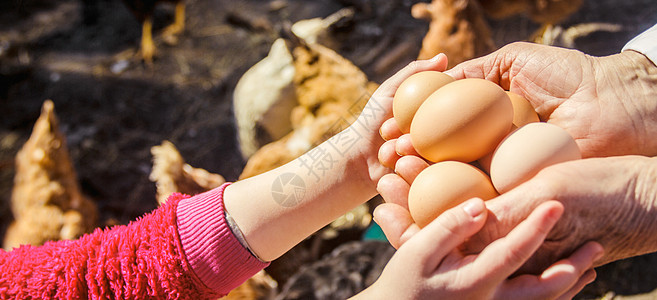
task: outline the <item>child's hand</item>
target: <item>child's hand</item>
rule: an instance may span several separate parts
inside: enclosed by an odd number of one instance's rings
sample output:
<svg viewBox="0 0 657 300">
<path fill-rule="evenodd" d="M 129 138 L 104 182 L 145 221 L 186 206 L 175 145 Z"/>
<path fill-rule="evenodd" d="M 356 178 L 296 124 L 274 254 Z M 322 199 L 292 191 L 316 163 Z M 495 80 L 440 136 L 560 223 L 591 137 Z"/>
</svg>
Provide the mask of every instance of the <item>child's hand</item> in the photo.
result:
<svg viewBox="0 0 657 300">
<path fill-rule="evenodd" d="M 345 213 L 377 195 L 376 186 L 382 176 L 392 171 L 380 163 L 377 154 L 384 141 L 378 132 L 384 121 L 392 117 L 392 101 L 398 86 L 408 77 L 418 72 L 431 70 L 444 71 L 447 65 L 447 57 L 443 54 L 432 59 L 412 62 L 383 83 L 371 97 L 353 124 L 338 134 L 299 157 L 282 166 L 256 176 L 236 182 L 225 189 L 223 196 L 225 208 L 239 228 L 252 251 L 261 259 L 267 261 L 274 260 L 313 233 Z"/>
<path fill-rule="evenodd" d="M 571 298 L 587 284 L 595 279 L 595 272 L 592 268 L 593 262 L 602 255 L 603 249 L 598 243 L 590 242 L 581 247 L 568 258 L 554 264 L 539 275 L 525 275 L 509 278 L 536 250 L 543 242 L 547 234 L 563 212 L 563 207 L 559 202 L 549 201 L 539 206 L 521 223 L 506 236 L 495 241 L 486 247 L 481 253 L 474 255 L 464 255 L 457 247 L 481 229 L 486 220 L 487 210 L 482 199 L 472 199 L 442 214 L 437 219 L 415 234 L 399 248 L 384 270 L 380 278 L 370 287 L 358 296 L 374 299 L 512 299 L 523 298 L 534 299 Z"/>
<path fill-rule="evenodd" d="M 415 224 L 408 210 L 408 196 L 411 184 L 419 173 L 430 165 L 422 158 L 421 158 L 411 143 L 410 134 L 402 134 L 394 118 L 390 118 L 383 123 L 380 130 L 381 137 L 387 141 L 379 148 L 378 159 L 382 165 L 396 172 L 384 175 L 377 184 L 377 190 L 387 203 L 381 205 L 375 210 L 374 214 L 392 246 L 397 248 L 418 231 L 419 227 Z"/>
<path fill-rule="evenodd" d="M 367 176 L 375 185 L 384 174 L 390 173 L 390 169 L 386 166 L 381 164 L 378 158 L 379 149 L 384 142 L 380 133 L 389 131 L 382 124 L 388 120 L 392 120 L 392 103 L 396 91 L 403 81 L 412 75 L 419 72 L 426 71 L 445 71 L 447 64 L 447 57 L 443 54 L 439 54 L 430 60 L 420 60 L 412 62 L 382 83 L 370 98 L 368 102 L 356 121 L 350 128 L 353 131 L 359 133 L 357 137 L 361 142 L 358 150 L 353 152 L 362 156 L 356 160 L 366 162 Z"/>
</svg>

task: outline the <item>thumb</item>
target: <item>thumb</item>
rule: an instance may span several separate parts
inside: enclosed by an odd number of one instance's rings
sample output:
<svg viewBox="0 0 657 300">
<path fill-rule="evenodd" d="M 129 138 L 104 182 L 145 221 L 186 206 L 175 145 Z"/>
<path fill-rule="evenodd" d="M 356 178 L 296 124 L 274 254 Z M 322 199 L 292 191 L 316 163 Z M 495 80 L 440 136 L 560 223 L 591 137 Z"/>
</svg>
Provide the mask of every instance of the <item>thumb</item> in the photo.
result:
<svg viewBox="0 0 657 300">
<path fill-rule="evenodd" d="M 376 223 L 380 226 L 391 245 L 397 249 L 420 230 L 418 226 L 414 222 L 408 210 L 398 204 L 390 203 L 385 203 L 377 206 L 373 213 L 373 217 Z"/>
<path fill-rule="evenodd" d="M 429 70 L 444 71 L 447 66 L 447 57 L 442 52 L 433 58 L 428 60 L 417 60 L 410 63 L 382 83 L 374 94 L 372 98 L 376 99 L 380 97 L 392 97 L 399 86 L 405 79 L 416 73 Z"/>
<path fill-rule="evenodd" d="M 444 212 L 404 244 L 404 247 L 408 247 L 414 249 L 412 254 L 422 260 L 427 272 L 433 272 L 441 262 L 445 256 L 451 252 L 483 227 L 487 214 L 487 209 L 482 199 L 474 198 Z"/>
</svg>

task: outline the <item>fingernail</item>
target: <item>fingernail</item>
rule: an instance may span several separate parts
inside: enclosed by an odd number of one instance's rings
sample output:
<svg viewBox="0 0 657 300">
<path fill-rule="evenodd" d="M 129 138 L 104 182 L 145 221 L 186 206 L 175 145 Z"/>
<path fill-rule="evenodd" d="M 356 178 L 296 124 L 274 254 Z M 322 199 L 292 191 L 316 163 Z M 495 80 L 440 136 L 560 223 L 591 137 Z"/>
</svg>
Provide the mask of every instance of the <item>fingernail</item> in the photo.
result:
<svg viewBox="0 0 657 300">
<path fill-rule="evenodd" d="M 540 276 L 540 278 L 545 279 L 555 276 L 558 276 L 555 274 L 575 274 L 576 272 L 576 268 L 572 265 L 560 263 L 550 267 L 544 271 L 543 272 Z"/>
<path fill-rule="evenodd" d="M 372 214 L 372 218 L 375 223 L 379 224 L 379 222 L 377 221 L 379 213 L 379 210 L 375 209 Z"/>
<path fill-rule="evenodd" d="M 604 252 L 602 249 L 600 250 L 596 253 L 594 257 L 593 262 L 595 262 L 599 260 L 603 257 L 604 253 Z"/>
<path fill-rule="evenodd" d="M 467 213 L 472 217 L 475 218 L 483 213 L 485 206 L 482 201 L 481 199 L 476 198 L 467 201 L 463 208 L 463 210 Z"/>
<path fill-rule="evenodd" d="M 586 272 L 590 272 L 588 275 L 587 273 L 588 277 L 586 281 L 586 284 L 590 284 L 590 283 L 594 282 L 597 276 L 597 272 L 593 269 L 590 269 L 590 270 Z"/>
<path fill-rule="evenodd" d="M 446 54 L 440 53 L 438 54 L 432 58 L 431 57 L 430 61 L 434 62 L 439 60 L 441 56 L 445 55 Z"/>
</svg>

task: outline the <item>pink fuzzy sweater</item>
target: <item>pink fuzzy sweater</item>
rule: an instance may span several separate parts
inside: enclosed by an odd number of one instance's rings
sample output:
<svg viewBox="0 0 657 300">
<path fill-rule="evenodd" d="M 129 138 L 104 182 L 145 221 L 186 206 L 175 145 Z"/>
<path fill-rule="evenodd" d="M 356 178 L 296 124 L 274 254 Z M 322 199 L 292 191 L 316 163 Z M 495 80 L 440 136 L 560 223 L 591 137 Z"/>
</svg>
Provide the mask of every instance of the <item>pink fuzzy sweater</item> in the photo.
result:
<svg viewBox="0 0 657 300">
<path fill-rule="evenodd" d="M 227 293 L 266 266 L 246 250 L 234 236 L 225 220 L 223 194 L 226 184 L 218 188 L 192 197 L 176 194 L 171 196 L 165 205 L 126 226 L 119 226 L 103 230 L 99 229 L 74 241 L 49 242 L 40 247 L 22 246 L 8 252 L 0 250 L 0 299 L 116 299 L 166 298 L 177 299 L 214 299 Z"/>
</svg>

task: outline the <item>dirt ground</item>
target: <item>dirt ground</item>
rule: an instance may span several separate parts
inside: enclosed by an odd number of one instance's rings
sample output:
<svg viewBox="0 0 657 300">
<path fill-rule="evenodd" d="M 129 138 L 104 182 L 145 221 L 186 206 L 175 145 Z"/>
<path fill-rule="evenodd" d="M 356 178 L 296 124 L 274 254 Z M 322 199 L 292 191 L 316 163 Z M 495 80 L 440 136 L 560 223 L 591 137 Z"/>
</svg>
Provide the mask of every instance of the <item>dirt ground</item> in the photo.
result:
<svg viewBox="0 0 657 300">
<path fill-rule="evenodd" d="M 339 42 L 338 51 L 357 65 L 374 81 L 381 82 L 416 56 L 428 24 L 410 18 L 411 0 L 325 0 L 317 1 L 283 0 L 270 1 L 186 0 L 187 14 L 186 30 L 176 45 L 166 45 L 156 37 L 159 56 L 152 66 L 146 66 L 135 58 L 141 27 L 120 0 L 7 0 L 0 3 L 0 120 L 0 237 L 10 221 L 9 198 L 13 181 L 14 155 L 28 137 L 45 99 L 52 99 L 61 122 L 83 191 L 98 204 L 103 225 L 125 224 L 156 207 L 155 185 L 147 179 L 151 168 L 150 148 L 166 139 L 174 143 L 188 163 L 222 175 L 229 180 L 236 180 L 245 163 L 239 154 L 232 111 L 232 92 L 237 81 L 248 68 L 266 55 L 281 22 L 326 16 L 348 5 L 357 8 L 354 19 L 339 26 L 336 32 Z M 582 9 L 563 24 L 564 28 L 599 22 L 623 26 L 617 31 L 597 31 L 579 37 L 572 46 L 591 55 L 616 54 L 629 39 L 657 22 L 657 3 L 653 0 L 587 0 Z M 657 298 L 657 255 L 647 255 L 613 263 L 598 269 L 598 280 L 579 295 L 580 299 L 623 297 Z M 490 21 L 497 46 L 527 38 L 538 26 L 522 15 L 500 21 Z M 172 18 L 172 6 L 159 6 L 155 15 L 155 36 Z"/>
</svg>

